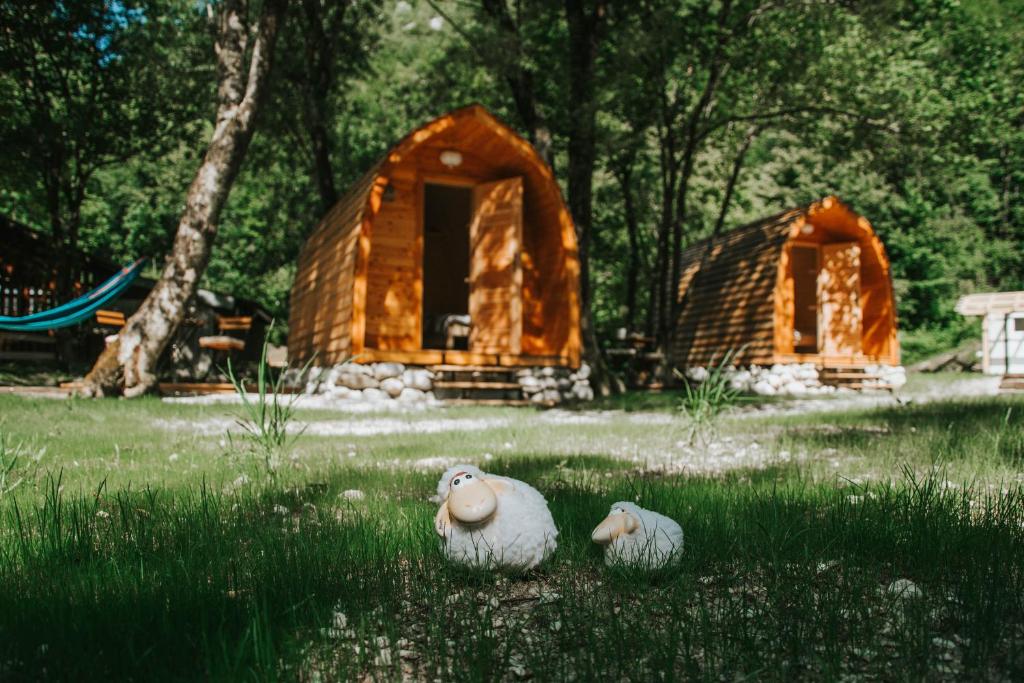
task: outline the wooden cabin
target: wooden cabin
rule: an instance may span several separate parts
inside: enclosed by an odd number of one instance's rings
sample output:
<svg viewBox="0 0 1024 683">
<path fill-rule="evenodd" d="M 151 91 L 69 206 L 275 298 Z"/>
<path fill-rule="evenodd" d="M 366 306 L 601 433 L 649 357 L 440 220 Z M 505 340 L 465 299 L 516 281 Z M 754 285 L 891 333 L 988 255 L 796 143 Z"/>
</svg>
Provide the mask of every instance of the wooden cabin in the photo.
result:
<svg viewBox="0 0 1024 683">
<path fill-rule="evenodd" d="M 577 248 L 574 227 L 552 172 L 527 141 L 477 104 L 447 113 L 403 137 L 326 215 L 302 248 L 291 294 L 289 361 L 302 364 L 316 355 L 315 365 L 334 365 L 355 355 L 357 362 L 394 361 L 416 365 L 579 366 L 580 346 Z"/>
<path fill-rule="evenodd" d="M 707 366 L 730 350 L 738 353 L 737 363 L 762 365 L 812 362 L 822 368 L 854 368 L 872 364 L 898 365 L 900 358 L 890 265 L 882 244 L 869 222 L 835 197 L 829 197 L 805 207 L 794 209 L 694 244 L 684 252 L 682 274 L 678 292 L 682 304 L 670 357 L 673 366 Z"/>
</svg>

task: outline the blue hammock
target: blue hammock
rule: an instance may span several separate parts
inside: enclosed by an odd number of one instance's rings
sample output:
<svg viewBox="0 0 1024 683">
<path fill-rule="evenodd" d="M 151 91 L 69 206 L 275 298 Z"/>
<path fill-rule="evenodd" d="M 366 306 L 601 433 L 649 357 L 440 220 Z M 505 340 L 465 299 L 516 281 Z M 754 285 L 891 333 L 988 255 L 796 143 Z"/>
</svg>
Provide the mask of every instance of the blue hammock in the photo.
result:
<svg viewBox="0 0 1024 683">
<path fill-rule="evenodd" d="M 93 316 L 97 310 L 118 297 L 140 274 L 146 259 L 140 259 L 131 265 L 125 267 L 94 290 L 58 307 L 44 311 L 20 317 L 0 316 L 0 330 L 28 332 L 55 329 L 75 325 Z"/>
</svg>

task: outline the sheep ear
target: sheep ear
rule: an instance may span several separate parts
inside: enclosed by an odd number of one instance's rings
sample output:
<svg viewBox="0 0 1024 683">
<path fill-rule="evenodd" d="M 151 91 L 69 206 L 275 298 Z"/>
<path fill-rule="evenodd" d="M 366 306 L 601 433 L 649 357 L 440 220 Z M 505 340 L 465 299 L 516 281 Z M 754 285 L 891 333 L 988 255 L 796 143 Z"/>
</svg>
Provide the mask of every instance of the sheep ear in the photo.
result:
<svg viewBox="0 0 1024 683">
<path fill-rule="evenodd" d="M 634 515 L 628 512 L 624 514 L 624 525 L 626 533 L 631 534 L 638 530 L 640 526 L 638 521 Z"/>
<path fill-rule="evenodd" d="M 510 483 L 504 480 L 490 479 L 484 479 L 483 481 L 493 490 L 495 494 L 501 494 L 510 492 L 514 490 L 514 486 Z"/>
<path fill-rule="evenodd" d="M 434 523 L 435 529 L 439 536 L 445 539 L 447 531 L 452 525 L 447 503 L 445 501 L 440 507 L 435 517 Z"/>
</svg>

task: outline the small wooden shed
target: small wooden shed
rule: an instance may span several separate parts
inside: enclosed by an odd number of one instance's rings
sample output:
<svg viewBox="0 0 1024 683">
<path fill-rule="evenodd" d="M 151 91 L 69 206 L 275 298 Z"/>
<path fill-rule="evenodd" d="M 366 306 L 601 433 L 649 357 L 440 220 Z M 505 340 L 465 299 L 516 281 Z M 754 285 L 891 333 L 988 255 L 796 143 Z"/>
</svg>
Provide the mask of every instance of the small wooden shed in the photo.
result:
<svg viewBox="0 0 1024 683">
<path fill-rule="evenodd" d="M 579 366 L 580 349 L 577 246 L 574 225 L 551 170 L 526 140 L 477 104 L 447 113 L 415 130 L 399 142 L 329 211 L 302 248 L 291 294 L 289 361 L 303 363 L 316 354 L 316 365 L 329 365 L 356 355 L 358 362 L 393 361 L 416 365 Z M 454 343 L 444 327 L 454 320 L 468 333 Z"/>
<path fill-rule="evenodd" d="M 1024 375 L 1024 291 L 980 293 L 963 296 L 958 300 L 955 311 L 966 316 L 983 316 L 982 325 L 982 339 L 983 373 L 995 375 Z"/>
<path fill-rule="evenodd" d="M 730 350 L 741 353 L 736 362 L 760 364 L 812 362 L 823 368 L 848 368 L 874 364 L 898 365 L 900 357 L 890 266 L 882 244 L 869 222 L 834 196 L 742 227 L 690 246 L 684 253 L 682 274 L 678 294 L 682 301 L 670 357 L 672 364 L 681 367 L 710 364 Z"/>
</svg>

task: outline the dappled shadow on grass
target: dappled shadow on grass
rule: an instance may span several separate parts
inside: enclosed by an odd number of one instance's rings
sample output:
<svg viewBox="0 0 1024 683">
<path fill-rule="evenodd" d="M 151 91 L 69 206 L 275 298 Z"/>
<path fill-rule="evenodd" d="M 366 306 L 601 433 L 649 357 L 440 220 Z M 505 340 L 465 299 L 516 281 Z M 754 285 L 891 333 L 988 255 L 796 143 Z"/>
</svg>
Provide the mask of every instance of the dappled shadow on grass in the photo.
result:
<svg viewBox="0 0 1024 683">
<path fill-rule="evenodd" d="M 736 473 L 716 478 L 604 476 L 611 463 L 599 458 L 566 461 L 508 458 L 487 462 L 487 470 L 535 482 L 548 499 L 559 533 L 559 551 L 538 569 L 523 573 L 470 571 L 445 564 L 432 528 L 436 474 L 339 473 L 314 486 L 269 490 L 100 493 L 94 497 L 65 497 L 56 485 L 40 505 L 0 508 L 0 679 L 70 678 L 311 678 L 345 680 L 361 676 L 489 680 L 519 674 L 551 679 L 717 678 L 737 673 L 775 679 L 860 673 L 887 677 L 895 665 L 908 677 L 928 677 L 952 660 L 961 676 L 1024 674 L 1024 528 L 1020 492 L 986 501 L 948 490 L 932 479 L 836 490 L 785 478 Z M 617 500 L 632 500 L 678 519 L 687 534 L 681 565 L 655 574 L 605 568 L 600 550 L 588 537 L 593 527 Z M 924 593 L 910 602 L 886 595 L 885 587 L 896 578 L 912 579 Z M 363 501 L 338 499 L 340 490 L 359 487 L 368 491 Z M 950 661 L 935 648 L 934 637 L 954 644 Z"/>
<path fill-rule="evenodd" d="M 1024 400 L 979 399 L 971 401 L 934 402 L 917 405 L 890 407 L 835 417 L 822 425 L 788 427 L 779 443 L 784 447 L 820 451 L 827 448 L 881 460 L 884 456 L 915 464 L 932 464 L 970 462 L 981 475 L 989 467 L 1017 467 L 1024 464 Z"/>
</svg>

